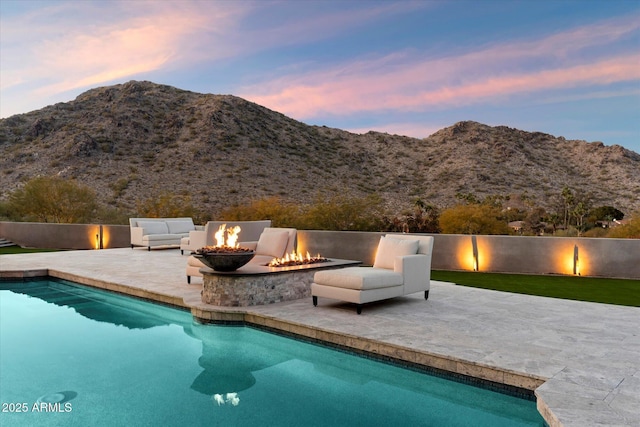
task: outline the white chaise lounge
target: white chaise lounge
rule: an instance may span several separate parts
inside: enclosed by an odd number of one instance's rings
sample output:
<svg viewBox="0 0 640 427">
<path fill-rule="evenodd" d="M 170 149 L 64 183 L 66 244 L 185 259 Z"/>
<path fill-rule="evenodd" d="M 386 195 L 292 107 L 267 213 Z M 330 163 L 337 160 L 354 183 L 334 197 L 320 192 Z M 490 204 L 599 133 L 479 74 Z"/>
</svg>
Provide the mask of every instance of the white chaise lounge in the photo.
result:
<svg viewBox="0 0 640 427">
<path fill-rule="evenodd" d="M 363 304 L 376 301 L 424 291 L 424 297 L 428 300 L 430 285 L 430 276 L 431 260 L 434 240 L 432 236 L 424 236 L 400 234 L 388 234 L 380 238 L 373 267 L 349 267 L 341 269 L 319 271 L 314 276 L 314 281 L 311 286 L 313 305 L 317 306 L 319 297 L 355 303 L 357 307 L 357 313 L 361 314 Z"/>
</svg>

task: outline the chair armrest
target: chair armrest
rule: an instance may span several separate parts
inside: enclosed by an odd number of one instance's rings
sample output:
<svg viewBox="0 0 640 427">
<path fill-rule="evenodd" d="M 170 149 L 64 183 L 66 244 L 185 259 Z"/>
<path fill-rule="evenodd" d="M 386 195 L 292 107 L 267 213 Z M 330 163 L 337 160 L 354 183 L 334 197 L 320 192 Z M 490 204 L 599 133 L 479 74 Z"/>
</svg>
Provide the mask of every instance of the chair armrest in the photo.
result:
<svg viewBox="0 0 640 427">
<path fill-rule="evenodd" d="M 138 245 L 143 246 L 143 235 L 144 229 L 141 227 L 130 227 L 131 241 L 129 242 L 133 245 Z"/>
<path fill-rule="evenodd" d="M 404 281 L 404 295 L 430 289 L 430 256 L 422 254 L 397 256 L 394 261 L 394 271 L 402 274 Z"/>
</svg>

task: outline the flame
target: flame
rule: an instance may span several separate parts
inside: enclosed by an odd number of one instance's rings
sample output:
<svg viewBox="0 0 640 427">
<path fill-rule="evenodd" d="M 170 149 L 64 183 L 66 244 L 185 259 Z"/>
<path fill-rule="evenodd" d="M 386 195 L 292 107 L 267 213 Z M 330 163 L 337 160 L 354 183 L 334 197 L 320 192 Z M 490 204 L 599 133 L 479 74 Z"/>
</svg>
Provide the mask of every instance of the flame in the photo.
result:
<svg viewBox="0 0 640 427">
<path fill-rule="evenodd" d="M 238 240 L 239 234 L 241 230 L 241 227 L 237 226 L 234 227 L 229 229 L 227 229 L 227 246 L 232 247 L 237 247 L 238 245 Z"/>
<path fill-rule="evenodd" d="M 226 224 L 222 224 L 214 235 L 214 237 L 216 241 L 216 246 L 224 246 L 225 242 L 224 236 L 225 232 Z"/>
<path fill-rule="evenodd" d="M 224 247 L 224 246 L 233 248 L 238 247 L 238 239 L 242 227 L 236 226 L 232 228 L 226 229 L 226 223 L 220 226 L 218 230 L 214 235 L 216 242 L 216 247 Z M 225 231 L 227 234 L 227 238 L 225 243 Z"/>
<path fill-rule="evenodd" d="M 323 257 L 319 254 L 313 258 L 308 252 L 303 256 L 302 254 L 294 252 L 288 253 L 282 258 L 274 258 L 267 266 L 274 267 L 279 267 L 295 265 L 311 264 L 316 263 L 328 261 L 327 259 Z"/>
</svg>

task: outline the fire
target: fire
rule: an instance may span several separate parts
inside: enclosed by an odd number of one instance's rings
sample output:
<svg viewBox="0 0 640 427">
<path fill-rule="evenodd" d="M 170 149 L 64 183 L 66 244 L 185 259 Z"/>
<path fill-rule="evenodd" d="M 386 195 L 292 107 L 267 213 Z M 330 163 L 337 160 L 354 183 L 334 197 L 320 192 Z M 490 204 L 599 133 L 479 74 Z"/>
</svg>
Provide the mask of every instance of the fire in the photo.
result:
<svg viewBox="0 0 640 427">
<path fill-rule="evenodd" d="M 214 235 L 216 242 L 216 247 L 227 247 L 234 248 L 238 247 L 238 237 L 242 227 L 236 226 L 232 228 L 226 229 L 226 224 L 222 224 Z M 225 232 L 227 233 L 226 243 L 225 241 Z"/>
<path fill-rule="evenodd" d="M 330 261 L 328 259 L 323 257 L 319 254 L 313 258 L 308 251 L 305 256 L 299 253 L 292 252 L 291 254 L 286 254 L 285 257 L 273 259 L 268 265 L 270 267 L 282 267 L 298 265 L 302 265 L 318 263 Z"/>
</svg>

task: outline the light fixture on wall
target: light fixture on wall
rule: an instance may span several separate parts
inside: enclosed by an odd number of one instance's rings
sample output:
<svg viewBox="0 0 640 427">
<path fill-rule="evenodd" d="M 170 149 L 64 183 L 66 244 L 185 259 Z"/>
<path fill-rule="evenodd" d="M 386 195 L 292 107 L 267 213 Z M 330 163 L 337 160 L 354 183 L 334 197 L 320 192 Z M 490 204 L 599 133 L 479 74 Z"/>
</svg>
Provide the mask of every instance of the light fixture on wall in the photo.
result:
<svg viewBox="0 0 640 427">
<path fill-rule="evenodd" d="M 576 275 L 580 275 L 579 262 L 579 250 L 577 245 L 578 244 L 574 245 L 573 264 L 573 274 Z"/>
<path fill-rule="evenodd" d="M 473 271 L 479 271 L 478 250 L 476 236 L 472 235 L 471 239 L 472 243 L 472 247 L 473 265 Z"/>
<path fill-rule="evenodd" d="M 100 233 L 96 234 L 96 243 L 95 248 L 98 249 L 103 249 L 103 227 L 101 224 L 99 227 L 99 232 Z"/>
</svg>

